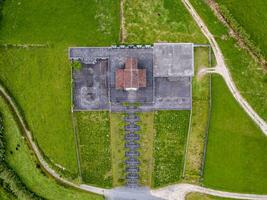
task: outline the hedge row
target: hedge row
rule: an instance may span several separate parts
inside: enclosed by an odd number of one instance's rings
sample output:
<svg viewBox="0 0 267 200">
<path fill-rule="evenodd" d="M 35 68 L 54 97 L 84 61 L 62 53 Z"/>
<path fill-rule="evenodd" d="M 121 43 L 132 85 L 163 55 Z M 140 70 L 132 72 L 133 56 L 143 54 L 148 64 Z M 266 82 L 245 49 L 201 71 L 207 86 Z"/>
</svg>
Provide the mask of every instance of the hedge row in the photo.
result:
<svg viewBox="0 0 267 200">
<path fill-rule="evenodd" d="M 219 5 L 220 10 L 219 11 L 229 25 L 238 35 L 243 41 L 245 44 L 253 53 L 259 60 L 261 62 L 264 64 L 266 64 L 265 58 L 262 53 L 260 48 L 255 45 L 254 41 L 251 40 L 251 37 L 246 31 L 236 20 L 226 6 L 222 5 Z"/>
<path fill-rule="evenodd" d="M 39 200 L 43 199 L 34 193 L 27 189 L 27 188 L 21 180 L 14 170 L 11 169 L 5 161 L 5 149 L 4 132 L 3 119 L 1 113 L 0 114 L 0 182 L 2 186 L 3 187 L 9 192 L 19 199 Z"/>
</svg>

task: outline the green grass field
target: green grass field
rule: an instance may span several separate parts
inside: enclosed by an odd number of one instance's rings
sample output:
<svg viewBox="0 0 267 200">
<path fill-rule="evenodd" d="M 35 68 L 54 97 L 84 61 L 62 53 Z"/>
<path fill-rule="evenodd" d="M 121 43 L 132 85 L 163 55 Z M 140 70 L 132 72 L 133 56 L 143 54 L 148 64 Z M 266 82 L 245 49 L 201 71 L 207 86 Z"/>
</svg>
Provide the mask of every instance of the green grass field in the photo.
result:
<svg viewBox="0 0 267 200">
<path fill-rule="evenodd" d="M 58 184 L 55 180 L 51 178 L 46 176 L 41 170 L 39 165 L 32 151 L 27 147 L 26 140 L 22 135 L 19 128 L 17 123 L 14 118 L 6 103 L 0 95 L 0 111 L 3 115 L 4 125 L 5 129 L 5 133 L 4 138 L 6 142 L 6 155 L 5 159 L 9 166 L 15 171 L 26 186 L 32 191 L 38 195 L 46 199 L 52 200 L 59 199 L 74 200 L 72 199 L 87 200 L 98 200 L 103 199 L 103 197 L 68 188 Z"/>
<path fill-rule="evenodd" d="M 207 76 L 201 77 L 194 76 L 193 81 L 193 86 L 192 93 L 193 97 L 192 108 L 192 112 L 191 127 L 188 140 L 184 177 L 187 182 L 198 183 L 200 179 L 201 166 L 203 158 L 204 144 L 204 139 L 206 131 L 208 124 L 209 102 L 209 89 L 210 83 L 209 75 L 205 75 Z M 204 67 L 209 67 L 209 52 L 208 48 L 202 48 L 197 47 L 199 48 L 195 48 L 194 55 L 195 73 L 196 75 L 198 70 Z"/>
<path fill-rule="evenodd" d="M 256 64 L 250 56 L 245 50 L 239 48 L 234 39 L 230 38 L 227 30 L 222 23 L 219 22 L 210 9 L 207 5 L 203 0 L 191 0 L 191 2 L 208 27 L 212 34 L 214 34 L 217 41 L 224 55 L 225 61 L 238 88 L 241 93 L 247 100 L 261 117 L 263 117 L 267 122 L 267 74 L 263 71 L 262 67 Z"/>
<path fill-rule="evenodd" d="M 52 2 L 48 0 L 39 1 L 29 0 L 22 0 L 19 2 L 11 0 L 6 0 L 4 4 L 3 16 L 1 24 L 0 39 L 1 43 L 23 44 L 42 43 L 48 43 L 54 46 L 64 45 L 64 47 L 68 47 L 72 45 L 98 45 L 105 45 L 118 42 L 119 36 L 119 1 L 115 0 L 105 0 L 101 1 L 81 0 L 74 1 L 70 0 L 56 0 Z"/>
<path fill-rule="evenodd" d="M 115 0 L 106 0 L 99 2 L 87 0 L 83 1 L 62 0 L 48 1 L 23 0 L 19 1 L 6 0 L 4 4 L 0 35 L 0 43 L 3 44 L 9 43 L 14 44 L 49 44 L 49 48 L 32 48 L 26 49 L 18 48 L 0 49 L 0 79 L 11 92 L 17 103 L 21 108 L 32 133 L 46 157 L 48 157 L 52 163 L 57 164 L 65 168 L 73 175 L 77 176 L 78 173 L 73 132 L 71 121 L 70 70 L 71 70 L 68 58 L 68 47 L 79 45 L 83 46 L 110 45 L 119 41 L 119 1 Z"/>
<path fill-rule="evenodd" d="M 77 121 L 77 131 L 79 139 L 80 157 L 81 166 L 82 180 L 86 183 L 103 187 L 112 187 L 112 176 L 110 144 L 110 128 L 109 111 L 96 111 L 94 112 L 75 112 L 75 117 Z"/>
<path fill-rule="evenodd" d="M 154 112 L 142 112 L 144 113 L 139 113 L 140 121 L 139 123 L 138 121 L 138 125 L 140 125 L 140 156 L 139 160 L 141 161 L 140 168 L 140 182 L 142 185 L 151 187 L 152 183 L 153 160 L 153 141 L 155 132 L 154 127 Z"/>
<path fill-rule="evenodd" d="M 234 200 L 229 198 L 224 198 L 212 196 L 199 193 L 190 193 L 186 196 L 186 200 Z"/>
<path fill-rule="evenodd" d="M 70 70 L 66 55 L 62 50 L 54 48 L 52 49 L 32 49 L 28 50 L 20 49 L 0 49 L 0 79 L 7 87 L 11 92 L 20 107 L 33 134 L 44 154 L 50 158 L 53 163 L 57 163 L 71 172 L 77 174 L 77 165 L 74 142 L 74 137 L 71 124 L 70 101 Z"/>
<path fill-rule="evenodd" d="M 247 193 L 267 193 L 267 169 L 266 171 L 267 159 L 266 155 L 267 147 L 267 138 L 259 129 L 249 117 L 242 109 L 232 96 L 222 78 L 217 75 L 212 77 L 212 108 L 209 132 L 209 139 L 207 149 L 207 154 L 204 175 L 204 185 L 210 187 L 223 190 Z"/>
<path fill-rule="evenodd" d="M 121 186 L 124 185 L 125 181 L 125 167 L 124 162 L 123 162 L 125 158 L 124 137 L 125 133 L 124 132 L 124 126 L 125 124 L 123 120 L 124 118 L 124 113 L 110 113 L 110 128 L 111 140 L 112 160 L 112 165 L 113 183 L 113 187 Z"/>
<path fill-rule="evenodd" d="M 202 34 L 189 14 L 183 5 L 181 1 L 167 0 L 162 1 L 158 0 L 149 0 L 145 1 L 139 0 L 133 1 L 126 1 L 124 8 L 125 21 L 126 33 L 126 43 L 143 43 L 166 42 L 188 42 L 203 43 L 207 43 L 206 38 Z"/>
<path fill-rule="evenodd" d="M 153 155 L 154 159 L 154 170 L 152 175 L 152 179 L 153 187 L 158 187 L 178 182 L 181 178 L 181 176 L 183 165 L 185 146 L 188 130 L 190 111 L 155 111 L 154 124 L 155 131 L 154 144 L 154 151 Z"/>
<path fill-rule="evenodd" d="M 235 19 L 246 31 L 251 37 L 251 38 L 255 43 L 261 50 L 263 54 L 267 57 L 267 27 L 263 25 L 263 21 L 267 21 L 267 15 L 266 11 L 267 3 L 265 0 L 256 0 L 252 2 L 253 1 L 247 0 L 238 1 L 226 0 L 216 0 L 219 4 L 220 5 L 226 6 L 227 8 Z"/>
</svg>

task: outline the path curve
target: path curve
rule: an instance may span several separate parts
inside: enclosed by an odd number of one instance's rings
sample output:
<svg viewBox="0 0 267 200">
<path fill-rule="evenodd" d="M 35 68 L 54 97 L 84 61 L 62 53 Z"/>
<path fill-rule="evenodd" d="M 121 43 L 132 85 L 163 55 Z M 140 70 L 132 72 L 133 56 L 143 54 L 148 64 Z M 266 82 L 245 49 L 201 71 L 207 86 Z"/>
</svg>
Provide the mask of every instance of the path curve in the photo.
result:
<svg viewBox="0 0 267 200">
<path fill-rule="evenodd" d="M 228 69 L 225 64 L 223 55 L 214 37 L 210 32 L 205 24 L 198 14 L 189 1 L 190 0 L 182 0 L 183 3 L 192 16 L 203 33 L 209 41 L 213 50 L 217 62 L 216 71 L 216 72 L 220 74 L 224 79 L 230 91 L 234 97 L 241 106 L 262 131 L 267 137 L 267 124 L 254 110 L 249 104 L 242 96 L 238 90 L 232 78 Z"/>
<path fill-rule="evenodd" d="M 11 109 L 15 114 L 20 124 L 31 147 L 42 167 L 46 172 L 59 182 L 71 187 L 85 191 L 95 193 L 107 197 L 111 196 L 112 192 L 116 192 L 116 189 L 106 189 L 92 186 L 84 184 L 79 185 L 71 182 L 63 178 L 56 172 L 52 169 L 50 167 L 43 158 L 42 155 L 32 139 L 31 133 L 28 129 L 24 120 L 24 119 L 12 98 L 4 87 L 0 84 L 0 93 L 9 104 Z M 259 200 L 267 200 L 267 195 L 260 195 L 246 194 L 232 193 L 214 190 L 194 185 L 190 184 L 177 184 L 173 185 L 163 188 L 154 190 L 150 190 L 151 195 L 164 199 L 169 200 L 184 200 L 187 194 L 193 192 L 198 192 L 212 195 L 217 196 L 232 198 L 244 199 Z M 128 197 L 128 199 L 132 197 Z"/>
<path fill-rule="evenodd" d="M 97 194 L 107 197 L 111 196 L 112 192 L 116 192 L 115 189 L 106 189 L 92 186 L 84 184 L 79 185 L 71 182 L 61 177 L 57 172 L 53 170 L 43 158 L 38 148 L 33 141 L 31 132 L 28 129 L 25 122 L 23 117 L 20 112 L 12 98 L 4 87 L 0 83 L 0 93 L 8 103 L 10 107 L 16 116 L 25 134 L 26 138 L 29 143 L 31 148 L 36 156 L 43 169 L 56 180 L 61 183 L 70 187 Z M 261 200 L 267 200 L 267 195 L 260 195 L 246 194 L 232 193 L 214 190 L 190 184 L 177 184 L 173 185 L 163 188 L 154 190 L 150 190 L 151 195 L 164 199 L 169 200 L 184 200 L 187 194 L 193 192 L 198 192 L 212 195 L 217 196 L 225 197 L 242 199 Z M 132 198 L 128 196 L 128 199 Z"/>
<path fill-rule="evenodd" d="M 182 0 L 185 6 L 193 17 L 203 33 L 208 39 L 214 52 L 217 62 L 217 66 L 213 69 L 204 69 L 202 73 L 218 73 L 222 75 L 228 87 L 235 98 L 239 103 L 242 107 L 252 119 L 261 129 L 266 136 L 267 134 L 267 125 L 265 121 L 258 115 L 241 95 L 237 89 L 225 64 L 223 56 L 221 51 L 215 39 L 208 29 L 191 4 L 188 0 Z M 45 171 L 58 181 L 68 186 L 78 189 L 106 196 L 106 197 L 110 195 L 111 190 L 92 186 L 83 184 L 81 185 L 75 184 L 61 177 L 57 172 L 53 170 L 43 158 L 38 148 L 33 141 L 31 132 L 29 131 L 23 118 L 16 105 L 11 97 L 2 85 L 0 85 L 0 92 L 8 103 L 18 119 L 21 126 L 29 143 L 38 160 Z M 188 184 L 178 184 L 155 190 L 151 190 L 151 194 L 158 197 L 168 200 L 184 200 L 187 194 L 193 192 L 198 192 L 211 195 L 223 197 L 234 198 L 239 199 L 262 200 L 267 200 L 267 195 L 261 195 L 247 194 L 224 192 L 206 188 L 199 186 Z"/>
<path fill-rule="evenodd" d="M 160 198 L 168 200 L 184 200 L 187 194 L 192 193 L 196 193 L 194 192 L 215 196 L 227 198 L 239 199 L 254 200 L 267 200 L 267 195 L 244 194 L 238 193 L 225 192 L 211 189 L 195 185 L 189 184 L 179 184 L 170 186 L 156 190 L 151 190 L 152 195 L 153 195 Z"/>
<path fill-rule="evenodd" d="M 108 189 L 105 189 L 87 185 L 83 184 L 82 185 L 78 185 L 67 180 L 61 177 L 56 171 L 52 169 L 44 159 L 37 146 L 34 142 L 32 136 L 31 132 L 29 131 L 23 118 L 20 112 L 12 98 L 4 87 L 0 84 L 0 93 L 8 103 L 10 107 L 16 116 L 20 124 L 31 147 L 38 160 L 42 167 L 45 171 L 59 182 L 65 185 L 86 191 L 102 195 L 106 195 L 108 193 Z"/>
</svg>

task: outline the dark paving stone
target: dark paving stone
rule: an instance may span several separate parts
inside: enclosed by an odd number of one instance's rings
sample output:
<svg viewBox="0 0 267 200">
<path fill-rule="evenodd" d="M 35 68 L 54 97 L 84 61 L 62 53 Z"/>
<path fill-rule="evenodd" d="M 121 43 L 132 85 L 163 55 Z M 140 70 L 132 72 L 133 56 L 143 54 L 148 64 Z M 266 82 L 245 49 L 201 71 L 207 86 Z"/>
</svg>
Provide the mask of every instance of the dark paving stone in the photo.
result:
<svg viewBox="0 0 267 200">
<path fill-rule="evenodd" d="M 128 133 L 130 134 L 125 135 L 125 139 L 126 141 L 130 141 L 137 140 L 137 142 L 140 138 L 140 135 L 138 134 L 132 133 Z"/>
<path fill-rule="evenodd" d="M 126 170 L 126 172 L 139 172 L 139 167 L 127 167 Z"/>
<path fill-rule="evenodd" d="M 133 142 L 129 142 L 125 144 L 125 148 L 128 148 L 132 150 L 136 149 L 140 147 L 140 144 Z"/>
<path fill-rule="evenodd" d="M 126 125 L 124 129 L 127 131 L 139 131 L 140 129 L 141 128 L 137 125 L 133 124 L 128 124 L 130 125 Z"/>
<path fill-rule="evenodd" d="M 140 156 L 140 153 L 137 151 L 128 151 L 130 152 L 125 152 L 125 156 L 128 157 L 135 157 L 133 156 L 137 157 Z"/>
<path fill-rule="evenodd" d="M 140 161 L 134 158 L 131 158 L 125 161 L 126 164 L 131 166 L 140 164 Z"/>
<path fill-rule="evenodd" d="M 126 175 L 126 179 L 139 179 L 139 175 L 136 173 L 129 173 Z"/>
<path fill-rule="evenodd" d="M 134 115 L 130 115 L 125 117 L 124 116 L 124 120 L 127 122 L 134 123 L 140 121 L 140 118 L 138 116 Z"/>
</svg>

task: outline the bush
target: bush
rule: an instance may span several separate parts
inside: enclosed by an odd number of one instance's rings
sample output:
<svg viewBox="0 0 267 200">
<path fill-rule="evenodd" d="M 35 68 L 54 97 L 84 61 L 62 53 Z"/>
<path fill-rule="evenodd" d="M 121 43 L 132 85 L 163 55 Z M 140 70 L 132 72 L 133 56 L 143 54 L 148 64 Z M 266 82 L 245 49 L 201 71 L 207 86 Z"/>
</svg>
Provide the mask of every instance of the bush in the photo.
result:
<svg viewBox="0 0 267 200">
<path fill-rule="evenodd" d="M 19 199 L 29 199 L 36 200 L 43 199 L 34 193 L 27 189 L 27 188 L 16 173 L 17 172 L 14 171 L 6 164 L 5 159 L 5 147 L 4 134 L 4 130 L 3 119 L 1 113 L 0 114 L 0 177 L 1 185 L 2 185 L 6 186 L 4 187 L 7 192 L 11 193 Z"/>
<path fill-rule="evenodd" d="M 79 61 L 75 60 L 73 62 L 72 60 L 72 65 L 73 69 L 75 69 L 79 70 L 81 67 L 81 63 Z"/>
</svg>

